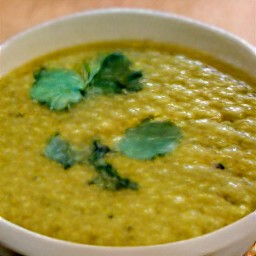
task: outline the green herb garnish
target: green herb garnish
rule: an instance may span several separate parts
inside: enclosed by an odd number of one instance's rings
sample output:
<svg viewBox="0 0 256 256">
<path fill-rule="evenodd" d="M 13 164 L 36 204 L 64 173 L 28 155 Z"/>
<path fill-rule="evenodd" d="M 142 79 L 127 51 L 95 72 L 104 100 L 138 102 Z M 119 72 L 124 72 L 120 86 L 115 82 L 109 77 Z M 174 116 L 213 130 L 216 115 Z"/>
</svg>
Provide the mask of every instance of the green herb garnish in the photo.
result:
<svg viewBox="0 0 256 256">
<path fill-rule="evenodd" d="M 93 165 L 98 175 L 94 179 L 89 182 L 89 184 L 95 184 L 109 190 L 113 190 L 130 189 L 134 190 L 138 189 L 138 184 L 126 178 L 121 177 L 115 169 L 115 168 L 105 161 L 105 155 L 111 151 L 109 147 L 102 145 L 99 141 L 94 141 L 92 153 L 89 157 L 89 163 Z M 49 159 L 56 161 L 62 165 L 64 169 L 67 169 L 78 163 L 84 163 L 86 158 L 85 153 L 82 151 L 76 149 L 72 146 L 58 134 L 56 134 L 50 138 L 46 146 L 44 151 L 44 155 Z"/>
<path fill-rule="evenodd" d="M 138 81 L 142 76 L 141 71 L 133 71 L 130 69 L 131 63 L 127 57 L 121 53 L 111 53 L 105 57 L 96 59 L 89 64 L 84 65 L 84 71 L 85 75 L 81 75 L 73 70 L 61 69 L 50 69 L 48 70 L 43 68 L 34 74 L 35 81 L 30 91 L 30 95 L 32 99 L 40 103 L 45 104 L 52 110 L 64 110 L 69 108 L 73 104 L 80 102 L 87 93 L 100 94 L 116 94 L 128 92 L 136 92 L 142 89 L 142 84 Z"/>
<path fill-rule="evenodd" d="M 71 70 L 61 69 L 54 69 L 50 70 L 42 69 L 34 74 L 35 81 L 31 89 L 30 94 L 31 98 L 43 104 L 45 104 L 52 110 L 63 110 L 69 108 L 72 104 L 77 103 L 81 101 L 83 97 L 83 91 L 85 88 L 85 83 L 80 75 L 75 72 Z"/>
<path fill-rule="evenodd" d="M 107 153 L 111 152 L 110 148 L 101 144 L 99 141 L 94 141 L 93 145 L 93 149 L 92 153 L 89 158 L 89 162 L 94 166 L 98 174 L 94 179 L 89 182 L 89 184 L 96 184 L 106 189 L 110 190 L 114 190 L 129 189 L 136 190 L 138 189 L 138 185 L 137 183 L 130 180 L 131 179 L 121 177 L 113 166 L 106 162 L 104 158 Z"/>
<path fill-rule="evenodd" d="M 75 149 L 65 140 L 61 138 L 60 134 L 56 134 L 49 139 L 48 143 L 45 148 L 44 153 L 44 154 L 47 158 L 55 161 L 61 164 L 65 168 L 63 169 L 67 169 L 71 167 L 75 164 L 82 161 L 83 157 L 82 152 Z"/>
<path fill-rule="evenodd" d="M 158 156 L 163 155 L 174 150 L 178 144 L 182 136 L 181 129 L 172 123 L 168 121 L 144 121 L 138 127 L 128 129 L 118 145 L 118 149 L 124 154 L 129 157 L 142 160 L 151 159 Z"/>
<path fill-rule="evenodd" d="M 89 64 L 86 64 L 85 67 L 88 77 L 87 84 L 88 86 L 87 91 L 91 93 L 102 94 L 118 94 L 126 92 L 135 92 L 140 91 L 143 87 L 139 80 L 142 76 L 142 73 L 139 71 L 133 71 L 130 69 L 131 63 L 127 57 L 121 53 L 111 53 L 104 58 L 99 60 L 94 61 Z"/>
</svg>

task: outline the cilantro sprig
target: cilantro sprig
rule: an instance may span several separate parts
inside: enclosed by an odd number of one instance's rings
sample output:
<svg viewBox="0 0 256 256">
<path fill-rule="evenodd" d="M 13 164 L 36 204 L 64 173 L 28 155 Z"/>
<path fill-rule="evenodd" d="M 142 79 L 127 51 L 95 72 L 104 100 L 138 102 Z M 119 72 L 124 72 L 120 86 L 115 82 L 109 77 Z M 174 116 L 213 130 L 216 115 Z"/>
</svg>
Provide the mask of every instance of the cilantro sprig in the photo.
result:
<svg viewBox="0 0 256 256">
<path fill-rule="evenodd" d="M 106 155 L 110 153 L 115 153 L 108 146 L 104 145 L 98 140 L 93 141 L 89 156 L 82 150 L 77 149 L 67 141 L 62 138 L 59 134 L 56 134 L 50 138 L 44 150 L 44 154 L 48 159 L 53 160 L 61 164 L 65 170 L 76 164 L 88 162 L 94 166 L 97 176 L 87 183 L 91 185 L 94 184 L 106 189 L 111 190 L 129 189 L 136 190 L 140 187 L 137 183 L 127 178 L 121 176 L 115 168 L 111 164 L 106 161 Z M 131 158 L 141 160 L 150 160 L 174 151 L 183 135 L 180 128 L 174 124 L 168 121 L 162 121 L 146 120 L 135 127 L 127 129 L 124 135 L 118 144 L 117 151 Z"/>
<path fill-rule="evenodd" d="M 67 141 L 62 138 L 59 133 L 57 133 L 51 137 L 50 138 L 44 150 L 44 154 L 47 158 L 55 161 L 59 163 L 63 166 L 64 169 L 67 169 L 78 163 L 79 163 L 83 162 L 84 156 L 85 158 L 83 150 L 78 150 Z"/>
<path fill-rule="evenodd" d="M 138 185 L 137 183 L 127 178 L 121 177 L 117 171 L 111 164 L 107 163 L 105 159 L 105 155 L 111 151 L 109 147 L 101 144 L 99 141 L 94 141 L 93 144 L 93 149 L 91 154 L 89 158 L 89 162 L 94 166 L 96 171 L 98 175 L 92 180 L 88 183 L 90 184 L 94 184 L 99 185 L 99 186 L 109 190 L 113 190 L 128 189 L 137 190 L 139 186 Z"/>
<path fill-rule="evenodd" d="M 32 99 L 40 103 L 45 104 L 52 110 L 64 110 L 70 108 L 71 105 L 77 103 L 81 101 L 83 97 L 83 93 L 82 93 L 86 86 L 84 81 L 81 76 L 77 73 L 71 70 L 63 69 L 54 69 L 50 70 L 42 69 L 34 74 L 35 81 L 30 91 L 30 95 Z"/>
<path fill-rule="evenodd" d="M 104 58 L 96 61 L 93 61 L 89 64 L 85 64 L 85 69 L 87 73 L 88 77 L 87 84 L 88 86 L 87 91 L 92 93 L 101 94 L 117 94 L 129 92 L 136 92 L 142 90 L 143 87 L 139 80 L 142 76 L 142 71 L 132 71 L 130 67 L 131 63 L 127 57 L 121 53 L 116 52 L 108 55 Z"/>
<path fill-rule="evenodd" d="M 177 146 L 182 136 L 181 129 L 174 124 L 168 121 L 160 121 L 146 120 L 137 126 L 132 128 L 127 129 L 126 133 L 122 138 L 118 145 L 118 149 L 124 154 L 129 157 L 142 160 L 152 159 L 158 156 L 160 156 L 173 151 Z"/>
<path fill-rule="evenodd" d="M 50 109 L 50 110 L 57 111 L 69 109 L 72 105 L 78 103 L 83 99 L 85 95 L 92 94 L 116 94 L 140 91 L 143 87 L 139 81 L 142 76 L 141 71 L 132 71 L 130 67 L 132 62 L 122 53 L 112 53 L 104 57 L 92 61 L 88 64 L 84 64 L 83 68 L 86 74 L 85 76 L 81 76 L 79 73 L 72 70 L 64 69 L 47 69 L 43 68 L 35 73 L 34 76 L 35 81 L 31 88 L 30 93 L 31 98 L 39 103 L 47 105 Z"/>
<path fill-rule="evenodd" d="M 137 190 L 139 186 L 136 182 L 134 182 L 127 178 L 122 177 L 114 167 L 110 164 L 106 162 L 105 157 L 107 153 L 112 152 L 108 146 L 103 145 L 98 141 L 94 141 L 93 144 L 90 156 L 88 158 L 83 150 L 79 150 L 73 146 L 67 141 L 62 138 L 60 134 L 56 134 L 49 139 L 44 151 L 44 155 L 49 159 L 54 161 L 62 165 L 64 169 L 68 169 L 77 164 L 84 164 L 86 161 L 93 165 L 97 174 L 95 178 L 88 182 L 89 185 L 95 184 L 105 189 L 115 191 L 125 189 Z"/>
</svg>

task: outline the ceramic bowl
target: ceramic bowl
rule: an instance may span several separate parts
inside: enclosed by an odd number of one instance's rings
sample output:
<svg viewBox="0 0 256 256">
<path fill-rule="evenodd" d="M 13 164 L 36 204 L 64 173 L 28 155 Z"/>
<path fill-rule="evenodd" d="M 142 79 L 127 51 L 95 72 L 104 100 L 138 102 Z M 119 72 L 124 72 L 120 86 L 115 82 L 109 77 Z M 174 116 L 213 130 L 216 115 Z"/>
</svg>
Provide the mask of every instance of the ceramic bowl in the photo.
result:
<svg viewBox="0 0 256 256">
<path fill-rule="evenodd" d="M 7 41 L 1 46 L 0 71 L 0 76 L 21 65 L 37 57 L 62 48 L 98 41 L 125 39 L 144 40 L 150 40 L 180 45 L 206 52 L 218 58 L 255 76 L 256 58 L 255 49 L 243 40 L 223 30 L 189 19 L 169 14 L 148 10 L 126 9 L 109 9 L 105 10 L 99 10 L 76 14 L 43 24 L 18 35 Z M 256 211 L 244 218 L 219 230 L 200 237 L 182 241 L 160 245 L 131 247 L 111 247 L 84 245 L 54 239 L 29 231 L 0 218 L 0 244 L 28 256 L 129 256 L 133 255 L 139 256 L 241 256 L 256 239 Z"/>
</svg>

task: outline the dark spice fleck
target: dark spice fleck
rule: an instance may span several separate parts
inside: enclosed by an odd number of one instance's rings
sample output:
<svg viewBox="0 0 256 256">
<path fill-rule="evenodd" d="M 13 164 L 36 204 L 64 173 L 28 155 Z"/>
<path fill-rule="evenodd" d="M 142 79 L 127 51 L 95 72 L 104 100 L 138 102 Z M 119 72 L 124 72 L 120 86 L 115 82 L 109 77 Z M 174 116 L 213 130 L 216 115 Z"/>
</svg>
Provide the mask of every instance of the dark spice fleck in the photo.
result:
<svg viewBox="0 0 256 256">
<path fill-rule="evenodd" d="M 128 226 L 127 229 L 128 232 L 131 232 L 133 228 L 132 226 Z"/>
<path fill-rule="evenodd" d="M 37 176 L 33 176 L 32 179 L 34 181 L 38 180 L 40 178 Z"/>
<path fill-rule="evenodd" d="M 24 114 L 22 113 L 17 113 L 15 116 L 18 118 L 23 118 L 24 116 Z"/>
<path fill-rule="evenodd" d="M 216 167 L 218 169 L 224 170 L 225 168 L 225 166 L 223 164 L 220 163 L 216 164 L 215 168 Z"/>
<path fill-rule="evenodd" d="M 15 113 L 11 112 L 12 113 L 8 113 L 8 116 L 16 118 L 23 118 L 24 116 L 24 114 L 19 112 Z"/>
<path fill-rule="evenodd" d="M 237 200 L 230 195 L 228 194 L 223 194 L 222 197 L 224 200 L 233 205 L 238 205 L 238 204 Z"/>
<path fill-rule="evenodd" d="M 109 214 L 107 217 L 110 219 L 113 219 L 114 217 L 114 215 L 113 214 Z"/>
</svg>

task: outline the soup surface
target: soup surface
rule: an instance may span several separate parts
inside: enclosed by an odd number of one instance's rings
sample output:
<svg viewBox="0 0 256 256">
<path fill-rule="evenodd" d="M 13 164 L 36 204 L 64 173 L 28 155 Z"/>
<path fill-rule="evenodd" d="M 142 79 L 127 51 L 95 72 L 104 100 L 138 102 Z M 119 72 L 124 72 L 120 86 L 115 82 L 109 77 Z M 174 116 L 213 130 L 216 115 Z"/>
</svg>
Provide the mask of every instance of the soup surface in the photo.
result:
<svg viewBox="0 0 256 256">
<path fill-rule="evenodd" d="M 87 244 L 117 246 L 127 246 L 159 244 L 191 238 L 213 231 L 229 224 L 256 210 L 256 82 L 240 72 L 203 54 L 176 47 L 147 42 L 110 42 L 83 46 L 64 50 L 38 59 L 10 73 L 1 79 L 0 124 L 0 216 L 21 226 L 42 234 L 61 239 Z M 131 69 L 141 71 L 140 83 L 144 86 L 141 90 L 131 92 L 106 94 L 94 93 L 87 95 L 78 103 L 71 106 L 66 110 L 56 111 L 31 99 L 31 89 L 35 81 L 35 73 L 42 68 L 50 70 L 61 69 L 73 70 L 79 73 L 82 65 L 89 62 L 100 54 L 108 54 L 121 51 L 132 62 Z M 148 159 L 136 159 L 117 150 L 118 145 L 129 129 L 139 126 L 143 121 L 148 119 L 160 122 L 169 122 L 180 130 L 181 134 L 176 146 L 168 152 Z M 95 167 L 89 161 L 93 143 L 96 139 L 113 150 L 105 156 L 105 161 L 117 171 L 121 177 L 129 178 L 137 186 L 126 189 L 110 189 L 92 182 L 95 176 Z M 73 165 L 66 166 L 45 156 L 45 148 L 51 137 L 57 133 L 65 141 L 83 150 L 85 160 Z"/>
</svg>

